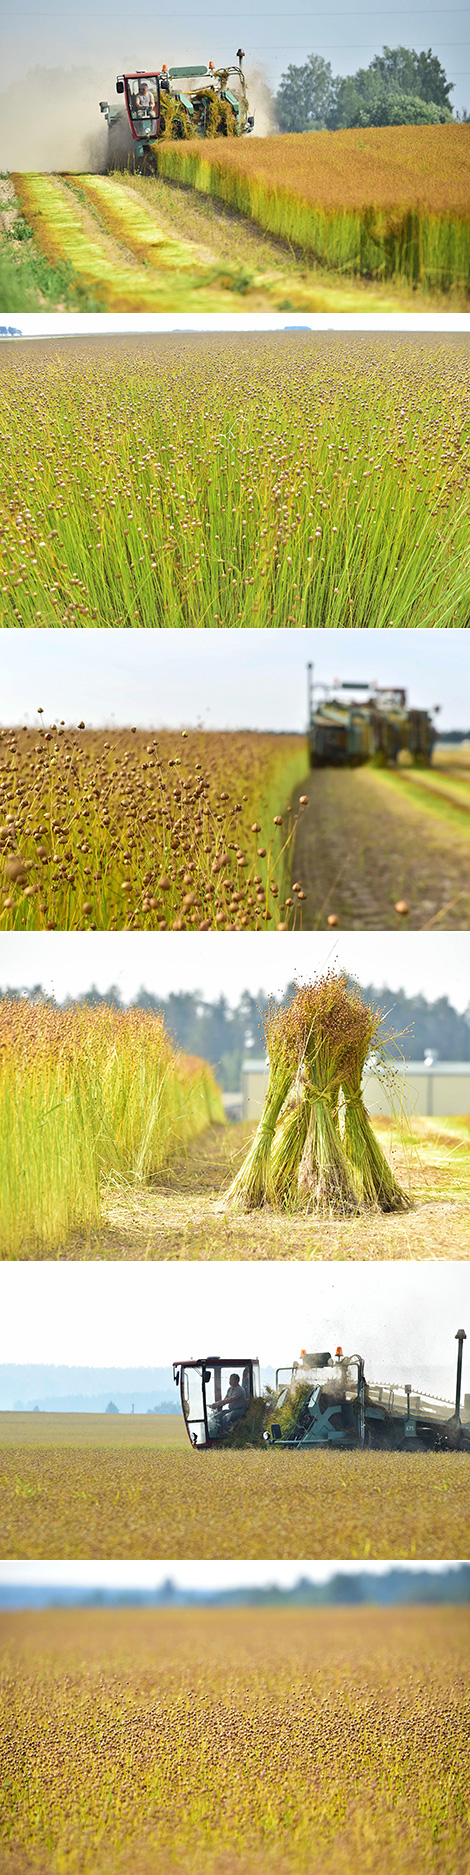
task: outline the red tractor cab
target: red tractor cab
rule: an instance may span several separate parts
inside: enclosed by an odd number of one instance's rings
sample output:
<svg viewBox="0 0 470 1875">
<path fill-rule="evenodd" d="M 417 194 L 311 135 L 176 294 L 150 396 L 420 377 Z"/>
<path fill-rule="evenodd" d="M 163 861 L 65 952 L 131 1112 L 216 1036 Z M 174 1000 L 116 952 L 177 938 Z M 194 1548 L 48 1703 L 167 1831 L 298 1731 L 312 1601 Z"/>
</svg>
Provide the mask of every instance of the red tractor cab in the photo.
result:
<svg viewBox="0 0 470 1875">
<path fill-rule="evenodd" d="M 135 141 L 144 145 L 158 138 L 160 127 L 160 77 L 158 73 L 139 72 L 120 76 L 116 79 L 116 91 L 118 95 L 124 95 L 126 109 L 132 136 Z"/>
<path fill-rule="evenodd" d="M 173 1363 L 173 1378 L 180 1391 L 181 1404 L 188 1437 L 192 1446 L 200 1448 L 221 1444 L 244 1420 L 249 1413 L 253 1401 L 261 1397 L 259 1360 L 240 1356 L 229 1359 L 218 1356 L 209 1356 L 201 1359 Z"/>
</svg>

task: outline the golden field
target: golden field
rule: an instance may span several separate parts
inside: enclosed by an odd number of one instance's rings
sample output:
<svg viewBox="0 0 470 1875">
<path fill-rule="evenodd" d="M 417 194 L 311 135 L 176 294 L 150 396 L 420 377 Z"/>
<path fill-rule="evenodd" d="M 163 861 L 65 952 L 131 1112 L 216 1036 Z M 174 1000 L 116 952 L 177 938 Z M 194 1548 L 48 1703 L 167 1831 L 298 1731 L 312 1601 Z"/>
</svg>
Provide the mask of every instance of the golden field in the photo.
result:
<svg viewBox="0 0 470 1875">
<path fill-rule="evenodd" d="M 162 144 L 156 148 L 158 174 L 217 196 L 276 235 L 293 242 L 326 266 L 373 277 L 401 279 L 432 288 L 470 287 L 470 141 L 467 125 L 452 124 L 435 126 L 394 126 L 221 141 Z"/>
<path fill-rule="evenodd" d="M 469 1864 L 469 1619 L 467 1607 L 410 1607 L 398 1610 L 347 1609 L 67 1610 L 1 1615 L 3 1795 L 0 1826 L 4 1875 L 111 1875 L 248 1875 L 323 1875 L 325 1864 L 346 1875 L 356 1866 L 372 1875 L 467 1875 Z"/>
<path fill-rule="evenodd" d="M 128 1558 L 237 1559 L 381 1559 L 466 1560 L 468 1553 L 468 1506 L 470 1459 L 465 1453 L 383 1453 L 375 1451 L 301 1450 L 193 1450 L 129 1448 L 79 1447 L 80 1427 L 74 1423 L 68 1448 L 59 1427 L 57 1446 L 53 1425 L 44 1427 L 42 1446 L 0 1446 L 0 1487 L 2 1506 L 2 1553 L 4 1558 L 124 1559 Z"/>
<path fill-rule="evenodd" d="M 0 436 L 4 476 L 0 498 L 0 628 L 191 627 L 465 628 L 469 623 L 468 460 L 469 456 L 467 335 L 361 333 L 211 334 L 56 340 L 4 347 L 0 357 Z"/>
</svg>

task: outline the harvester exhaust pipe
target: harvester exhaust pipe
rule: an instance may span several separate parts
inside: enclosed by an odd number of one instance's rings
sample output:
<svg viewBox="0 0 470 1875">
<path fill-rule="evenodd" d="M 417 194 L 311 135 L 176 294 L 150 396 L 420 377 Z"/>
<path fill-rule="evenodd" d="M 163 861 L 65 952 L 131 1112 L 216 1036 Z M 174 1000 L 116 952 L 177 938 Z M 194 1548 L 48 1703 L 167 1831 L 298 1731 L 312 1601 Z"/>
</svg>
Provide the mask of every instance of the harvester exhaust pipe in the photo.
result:
<svg viewBox="0 0 470 1875">
<path fill-rule="evenodd" d="M 463 1352 L 463 1344 L 466 1338 L 466 1331 L 462 1329 L 457 1332 L 455 1338 L 458 1342 L 456 1385 L 455 1412 L 455 1420 L 459 1427 L 461 1423 L 460 1412 L 461 1388 Z"/>
</svg>

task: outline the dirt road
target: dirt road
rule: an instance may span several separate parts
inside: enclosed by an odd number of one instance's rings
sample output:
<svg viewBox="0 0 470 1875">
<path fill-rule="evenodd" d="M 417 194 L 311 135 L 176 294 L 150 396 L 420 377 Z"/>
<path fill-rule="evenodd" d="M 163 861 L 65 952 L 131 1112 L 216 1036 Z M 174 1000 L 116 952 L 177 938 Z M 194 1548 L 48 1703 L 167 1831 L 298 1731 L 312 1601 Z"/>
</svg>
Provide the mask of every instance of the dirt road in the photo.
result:
<svg viewBox="0 0 470 1875">
<path fill-rule="evenodd" d="M 379 771 L 366 767 L 355 769 L 322 769 L 311 771 L 299 787 L 298 794 L 308 793 L 309 805 L 300 818 L 294 854 L 293 878 L 300 881 L 308 896 L 303 908 L 303 925 L 306 930 L 326 929 L 329 914 L 335 914 L 341 929 L 425 929 L 431 925 L 440 930 L 466 929 L 470 924 L 470 819 L 456 809 L 454 826 L 450 807 L 448 820 L 435 818 L 421 799 L 409 800 L 409 783 L 401 794 Z M 409 914 L 401 916 L 394 911 L 395 903 L 406 900 Z"/>
</svg>

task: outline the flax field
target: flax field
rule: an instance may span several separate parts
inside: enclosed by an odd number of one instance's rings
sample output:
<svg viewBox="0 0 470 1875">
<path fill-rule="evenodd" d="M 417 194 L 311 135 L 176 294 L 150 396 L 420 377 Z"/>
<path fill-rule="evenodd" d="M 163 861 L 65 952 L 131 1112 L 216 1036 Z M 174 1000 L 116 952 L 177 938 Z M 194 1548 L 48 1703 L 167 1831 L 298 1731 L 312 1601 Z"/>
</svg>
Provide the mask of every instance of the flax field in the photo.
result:
<svg viewBox="0 0 470 1875">
<path fill-rule="evenodd" d="M 184 1870 L 187 1875 L 320 1875 L 327 1865 L 345 1875 L 356 1865 L 369 1875 L 466 1875 L 469 1855 L 469 1629 L 467 1608 L 418 1607 L 338 1609 L 62 1610 L 1 1616 L 2 1690 L 1 1746 L 4 1771 L 0 1825 L 4 1874 L 96 1875 L 159 1875 Z"/>
<path fill-rule="evenodd" d="M 301 925 L 305 895 L 298 875 L 289 887 L 293 840 L 308 798 L 304 794 L 294 814 L 290 812 L 290 798 L 307 764 L 303 737 L 244 732 L 87 731 L 82 722 L 74 732 L 57 723 L 42 727 L 44 712 L 39 709 L 37 730 L 15 729 L 0 731 L 0 929 L 224 929 L 265 929 Z"/>
<path fill-rule="evenodd" d="M 12 1558 L 179 1559 L 335 1559 L 344 1555 L 353 1560 L 467 1560 L 470 1460 L 466 1452 L 390 1453 L 371 1451 L 249 1449 L 245 1450 L 141 1450 L 137 1434 L 135 1449 L 79 1448 L 79 1415 L 67 1448 L 60 1426 L 56 1446 L 49 1418 L 40 1447 L 18 1443 L 2 1447 L 2 1422 L 0 1417 L 0 1475 L 3 1556 Z"/>
<path fill-rule="evenodd" d="M 118 1179 L 132 1186 L 145 1185 L 191 1139 L 214 1121 L 224 1122 L 222 1101 L 209 1065 L 199 1059 L 178 1055 L 160 1019 L 142 1010 L 48 1004 L 44 999 L 2 998 L 0 1005 L 0 1252 L 10 1257 L 28 1242 L 54 1248 L 71 1229 L 100 1221 L 102 1183 Z"/>
<path fill-rule="evenodd" d="M 314 627 L 389 628 L 468 627 L 470 617 L 468 338 L 464 335 L 299 334 L 181 335 L 53 341 L 5 347 L 1 357 L 0 627 L 91 627 Z"/>
<path fill-rule="evenodd" d="M 196 142 L 157 145 L 156 160 L 159 174 L 217 196 L 271 232 L 298 245 L 322 264 L 347 272 L 448 290 L 457 285 L 470 291 L 470 145 L 466 125 L 453 124 L 438 126 L 394 126 L 224 141 L 215 145 Z"/>
</svg>

